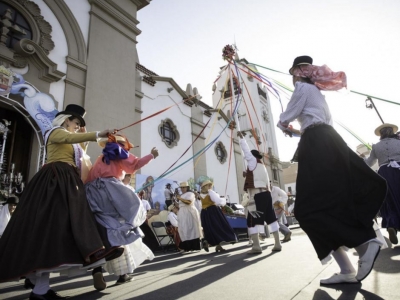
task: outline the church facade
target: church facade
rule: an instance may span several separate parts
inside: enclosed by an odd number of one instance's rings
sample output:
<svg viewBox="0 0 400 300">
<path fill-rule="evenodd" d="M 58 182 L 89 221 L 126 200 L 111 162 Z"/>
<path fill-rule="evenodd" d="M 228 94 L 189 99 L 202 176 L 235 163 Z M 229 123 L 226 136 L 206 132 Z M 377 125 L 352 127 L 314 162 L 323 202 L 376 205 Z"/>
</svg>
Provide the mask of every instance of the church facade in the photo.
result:
<svg viewBox="0 0 400 300">
<path fill-rule="evenodd" d="M 158 147 L 160 157 L 137 173 L 135 186 L 139 188 L 146 182 L 156 179 L 153 186 L 154 198 L 162 202 L 161 192 L 166 182 L 177 184 L 182 181 L 189 181 L 193 187 L 205 177 L 212 177 L 217 191 L 235 203 L 241 202 L 244 179 L 242 174 L 246 167 L 235 134 L 238 129 L 245 132 L 249 145 L 265 154 L 264 160 L 273 184 L 281 186 L 281 169 L 267 90 L 260 82 L 244 75 L 237 82 L 227 79 L 229 71 L 221 69 L 221 75 L 210 93 L 206 103 L 197 90 L 189 84 L 183 89 L 168 74 L 158 75 L 140 64 L 136 47 L 137 37 L 141 32 L 137 12 L 150 4 L 151 0 L 0 0 L 1 35 L 0 40 L 0 116 L 1 156 L 0 167 L 2 176 L 19 174 L 27 183 L 45 161 L 43 134 L 49 125 L 48 117 L 72 103 L 84 106 L 87 112 L 85 118 L 88 131 L 114 128 L 119 129 L 171 106 L 168 110 L 124 130 L 124 134 L 138 147 L 131 150 L 138 157 L 148 154 L 152 147 Z M 250 91 L 254 108 L 246 111 L 242 104 L 233 115 L 232 108 L 238 95 L 244 103 L 248 95 L 236 92 L 238 87 L 244 90 L 244 84 Z M 92 161 L 100 154 L 100 148 L 94 144 L 87 149 Z M 245 60 L 237 61 L 246 65 Z M 156 180 L 161 174 L 162 180 Z M 254 120 L 254 126 L 249 123 Z"/>
</svg>

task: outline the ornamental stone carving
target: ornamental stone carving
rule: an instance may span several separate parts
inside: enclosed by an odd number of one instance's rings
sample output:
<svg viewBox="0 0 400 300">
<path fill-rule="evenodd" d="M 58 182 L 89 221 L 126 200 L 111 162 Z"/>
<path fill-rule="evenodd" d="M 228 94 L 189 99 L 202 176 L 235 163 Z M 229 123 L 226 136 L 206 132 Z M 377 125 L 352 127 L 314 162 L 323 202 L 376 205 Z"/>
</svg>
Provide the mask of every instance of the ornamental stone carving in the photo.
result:
<svg viewBox="0 0 400 300">
<path fill-rule="evenodd" d="M 55 45 L 52 39 L 51 33 L 52 31 L 52 27 L 49 22 L 47 22 L 41 14 L 40 7 L 32 1 L 26 0 L 3 0 L 3 2 L 9 5 L 25 17 L 31 26 L 32 30 L 36 37 L 34 41 L 43 50 L 46 55 L 48 55 L 50 51 L 54 49 Z M 8 31 L 18 31 L 24 37 L 25 32 L 16 25 L 11 25 L 11 11 L 7 10 L 5 14 L 1 16 L 0 25 L 1 38 L 0 43 L 5 44 L 5 41 Z M 27 60 L 23 58 L 19 55 L 15 55 L 12 60 L 13 65 L 20 68 L 26 66 Z M 33 21 L 36 24 L 32 24 Z"/>
</svg>

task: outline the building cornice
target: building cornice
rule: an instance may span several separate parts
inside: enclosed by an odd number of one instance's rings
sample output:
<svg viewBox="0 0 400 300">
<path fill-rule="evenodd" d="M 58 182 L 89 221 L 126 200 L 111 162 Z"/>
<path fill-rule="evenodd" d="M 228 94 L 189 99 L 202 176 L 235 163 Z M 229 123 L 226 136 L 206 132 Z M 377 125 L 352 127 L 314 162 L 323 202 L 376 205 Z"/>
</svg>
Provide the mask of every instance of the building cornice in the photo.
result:
<svg viewBox="0 0 400 300">
<path fill-rule="evenodd" d="M 131 0 L 133 4 L 134 3 L 137 7 L 137 9 L 138 11 L 146 6 L 150 4 L 151 0 Z"/>
<path fill-rule="evenodd" d="M 34 64 L 40 71 L 38 78 L 51 83 L 52 82 L 58 81 L 63 78 L 66 74 L 62 72 L 57 70 L 57 64 L 48 58 L 47 54 L 38 44 L 33 41 L 26 39 L 21 39 L 14 47 L 16 53 Z"/>
<path fill-rule="evenodd" d="M 136 18 L 133 17 L 125 11 L 119 6 L 111 0 L 89 0 L 89 2 L 92 6 L 90 14 L 95 16 L 128 38 L 137 43 L 136 38 L 137 35 L 141 34 L 141 30 L 138 29 L 136 25 L 139 23 Z"/>
</svg>

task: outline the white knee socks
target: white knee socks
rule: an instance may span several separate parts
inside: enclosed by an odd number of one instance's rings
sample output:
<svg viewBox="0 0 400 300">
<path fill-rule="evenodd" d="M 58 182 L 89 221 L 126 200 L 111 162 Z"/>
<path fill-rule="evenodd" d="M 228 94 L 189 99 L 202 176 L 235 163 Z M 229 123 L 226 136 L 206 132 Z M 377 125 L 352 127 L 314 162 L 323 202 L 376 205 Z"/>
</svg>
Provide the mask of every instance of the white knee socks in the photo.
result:
<svg viewBox="0 0 400 300">
<path fill-rule="evenodd" d="M 343 274 L 347 274 L 355 272 L 355 270 L 349 259 L 347 253 L 341 248 L 343 247 L 339 247 L 337 250 L 332 253 L 332 255 L 338 264 L 340 268 L 340 273 Z"/>
</svg>

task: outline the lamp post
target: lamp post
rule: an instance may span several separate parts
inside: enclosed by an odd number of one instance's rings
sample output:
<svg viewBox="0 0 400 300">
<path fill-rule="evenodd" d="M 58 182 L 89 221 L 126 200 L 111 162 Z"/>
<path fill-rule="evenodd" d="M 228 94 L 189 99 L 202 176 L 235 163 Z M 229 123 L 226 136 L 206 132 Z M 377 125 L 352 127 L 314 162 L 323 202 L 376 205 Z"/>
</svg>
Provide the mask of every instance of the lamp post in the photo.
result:
<svg viewBox="0 0 400 300">
<path fill-rule="evenodd" d="M 4 125 L 1 121 L 0 124 L 0 132 L 3 136 L 3 141 L 0 156 L 0 175 L 1 173 L 4 160 L 4 155 L 6 142 L 7 136 L 9 130 L 8 126 L 12 123 L 4 119 Z"/>
<path fill-rule="evenodd" d="M 384 122 L 375 105 L 371 97 L 368 96 L 366 100 L 365 99 L 366 104 L 366 108 L 372 109 L 373 108 L 374 108 L 383 124 L 384 124 Z"/>
</svg>

